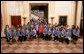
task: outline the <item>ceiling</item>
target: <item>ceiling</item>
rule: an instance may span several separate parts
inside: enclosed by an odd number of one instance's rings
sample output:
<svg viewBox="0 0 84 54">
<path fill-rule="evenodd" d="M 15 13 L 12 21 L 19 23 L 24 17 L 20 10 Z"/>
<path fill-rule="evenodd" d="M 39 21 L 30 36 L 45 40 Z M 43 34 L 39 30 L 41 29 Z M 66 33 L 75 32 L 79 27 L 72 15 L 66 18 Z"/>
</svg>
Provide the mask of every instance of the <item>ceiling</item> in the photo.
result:
<svg viewBox="0 0 84 54">
<path fill-rule="evenodd" d="M 30 3 L 31 6 L 47 6 L 49 4 L 47 3 Z"/>
</svg>

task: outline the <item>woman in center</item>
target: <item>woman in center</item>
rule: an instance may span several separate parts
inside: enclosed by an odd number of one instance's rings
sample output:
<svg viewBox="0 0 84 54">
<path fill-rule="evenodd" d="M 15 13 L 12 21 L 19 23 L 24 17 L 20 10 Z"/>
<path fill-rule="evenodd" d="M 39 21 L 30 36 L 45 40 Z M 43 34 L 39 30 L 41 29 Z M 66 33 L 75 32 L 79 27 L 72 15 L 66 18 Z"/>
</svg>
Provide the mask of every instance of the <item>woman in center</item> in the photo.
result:
<svg viewBox="0 0 84 54">
<path fill-rule="evenodd" d="M 43 33 L 44 27 L 43 29 L 43 25 L 42 21 L 39 25 L 39 29 L 38 27 L 39 33 L 39 38 L 42 38 L 43 40 Z"/>
</svg>

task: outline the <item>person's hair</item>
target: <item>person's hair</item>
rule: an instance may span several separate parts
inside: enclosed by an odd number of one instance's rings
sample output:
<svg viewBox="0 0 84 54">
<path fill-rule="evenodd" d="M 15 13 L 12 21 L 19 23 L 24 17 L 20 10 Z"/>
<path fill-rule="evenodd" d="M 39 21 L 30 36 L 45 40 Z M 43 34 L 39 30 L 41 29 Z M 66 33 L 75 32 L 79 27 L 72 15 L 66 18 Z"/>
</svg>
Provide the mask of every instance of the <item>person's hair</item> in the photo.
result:
<svg viewBox="0 0 84 54">
<path fill-rule="evenodd" d="M 75 29 L 75 25 L 72 25 L 72 29 Z"/>
<path fill-rule="evenodd" d="M 9 28 L 9 25 L 7 25 L 5 26 Z"/>
<path fill-rule="evenodd" d="M 77 24 L 75 28 L 77 31 L 79 28 Z"/>
</svg>

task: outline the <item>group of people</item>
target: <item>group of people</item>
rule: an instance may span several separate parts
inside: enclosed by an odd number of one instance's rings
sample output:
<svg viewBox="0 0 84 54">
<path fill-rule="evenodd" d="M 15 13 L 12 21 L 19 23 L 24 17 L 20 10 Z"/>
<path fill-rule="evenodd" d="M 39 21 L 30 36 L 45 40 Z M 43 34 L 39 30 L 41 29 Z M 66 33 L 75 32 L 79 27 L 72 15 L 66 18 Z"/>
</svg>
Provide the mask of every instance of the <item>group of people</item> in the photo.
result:
<svg viewBox="0 0 84 54">
<path fill-rule="evenodd" d="M 6 25 L 6 27 L 4 29 L 4 34 L 5 32 L 7 42 L 12 43 L 14 39 L 16 42 L 20 41 L 21 42 L 29 40 L 38 39 L 40 38 L 44 40 L 51 40 L 56 41 L 56 40 L 63 43 L 65 42 L 65 43 L 69 44 L 70 40 L 71 41 L 74 43 L 76 43 L 78 39 L 80 32 L 80 30 L 78 26 L 76 26 L 72 25 L 72 29 L 71 27 L 70 29 L 68 25 L 62 26 L 64 25 L 56 25 L 58 24 L 52 25 L 46 22 L 46 20 L 42 19 L 34 20 L 36 19 L 31 19 L 29 23 L 28 21 L 27 25 L 24 24 L 23 26 L 21 25 L 19 25 L 16 27 L 12 25 L 10 29 L 8 25 Z"/>
</svg>

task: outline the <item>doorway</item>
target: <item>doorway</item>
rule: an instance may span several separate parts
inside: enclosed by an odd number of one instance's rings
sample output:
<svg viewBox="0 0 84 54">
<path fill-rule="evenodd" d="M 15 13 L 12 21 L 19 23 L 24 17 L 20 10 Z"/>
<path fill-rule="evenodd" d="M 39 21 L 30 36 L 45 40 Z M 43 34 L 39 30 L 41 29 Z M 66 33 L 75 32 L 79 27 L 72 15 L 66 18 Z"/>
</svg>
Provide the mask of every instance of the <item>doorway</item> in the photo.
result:
<svg viewBox="0 0 84 54">
<path fill-rule="evenodd" d="M 67 16 L 60 16 L 59 19 L 59 25 L 67 25 Z"/>
<path fill-rule="evenodd" d="M 83 19 L 81 19 L 80 24 L 80 35 L 83 35 Z"/>
<path fill-rule="evenodd" d="M 15 25 L 13 26 L 17 27 L 17 25 L 21 25 L 21 16 L 11 16 L 11 25 Z"/>
<path fill-rule="evenodd" d="M 39 19 L 40 18 L 45 19 L 48 24 L 48 3 L 30 3 L 30 13 L 31 17 L 29 18 Z M 32 16 L 33 13 L 34 16 Z M 37 17 L 34 17 L 35 16 Z"/>
</svg>

